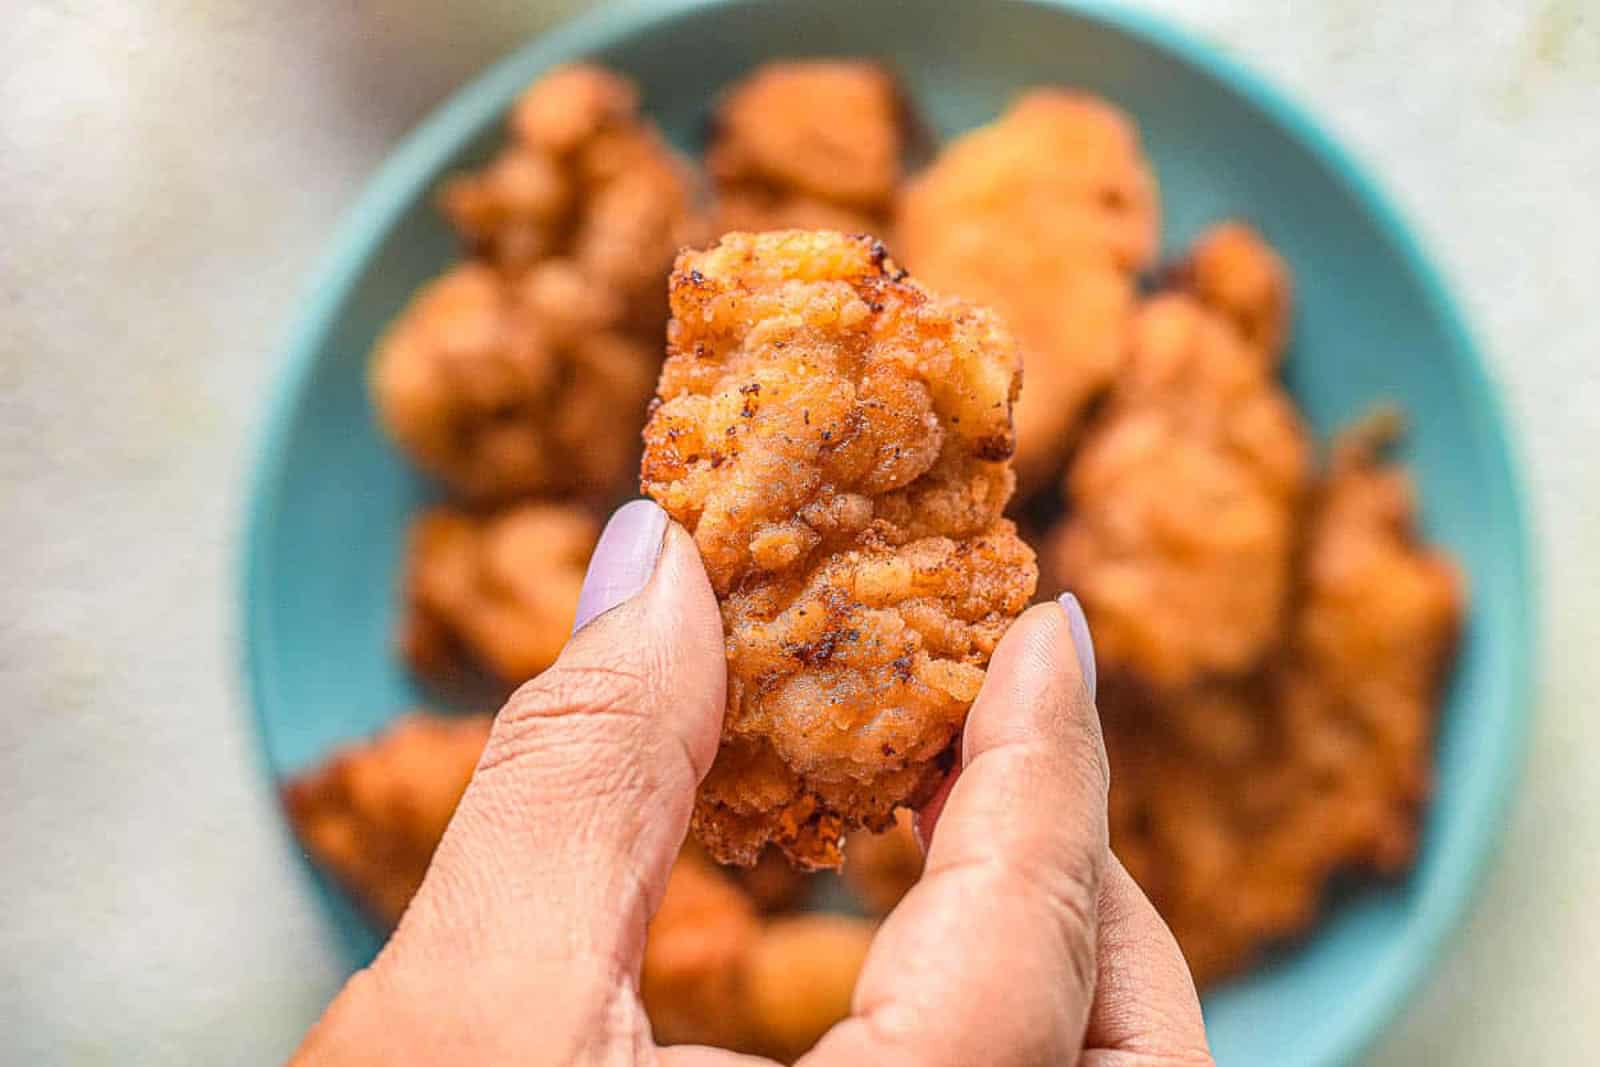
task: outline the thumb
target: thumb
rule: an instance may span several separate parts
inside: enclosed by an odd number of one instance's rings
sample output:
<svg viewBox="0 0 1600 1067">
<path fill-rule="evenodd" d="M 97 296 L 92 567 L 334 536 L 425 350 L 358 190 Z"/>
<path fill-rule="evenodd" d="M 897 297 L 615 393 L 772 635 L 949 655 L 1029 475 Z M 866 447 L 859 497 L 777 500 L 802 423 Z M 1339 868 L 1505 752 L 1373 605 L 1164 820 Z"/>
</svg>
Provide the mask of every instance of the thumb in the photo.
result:
<svg viewBox="0 0 1600 1067">
<path fill-rule="evenodd" d="M 488 745 L 397 940 L 443 941 L 481 958 L 554 961 L 571 973 L 592 962 L 601 981 L 636 974 L 648 918 L 659 902 L 671 863 L 683 839 L 695 790 L 715 755 L 725 699 L 725 659 L 721 618 L 692 539 L 652 502 L 639 499 L 616 511 L 598 542 L 580 598 L 577 630 L 554 665 L 519 690 L 498 714 Z"/>
</svg>

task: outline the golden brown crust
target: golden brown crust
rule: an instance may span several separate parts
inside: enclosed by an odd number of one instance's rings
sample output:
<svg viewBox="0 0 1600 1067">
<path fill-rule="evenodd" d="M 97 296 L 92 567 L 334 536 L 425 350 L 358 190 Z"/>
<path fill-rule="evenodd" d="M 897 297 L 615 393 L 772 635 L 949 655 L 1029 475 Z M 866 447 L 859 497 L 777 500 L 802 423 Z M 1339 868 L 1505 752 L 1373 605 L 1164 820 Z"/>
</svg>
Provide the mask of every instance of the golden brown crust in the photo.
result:
<svg viewBox="0 0 1600 1067">
<path fill-rule="evenodd" d="M 372 740 L 343 749 L 326 762 L 287 781 L 282 788 L 283 803 L 295 832 L 310 855 L 361 903 L 370 916 L 387 927 L 395 925 L 421 883 L 434 850 L 472 774 L 489 734 L 490 716 L 451 717 L 416 713 L 401 718 Z"/>
<path fill-rule="evenodd" d="M 513 283 L 480 263 L 461 264 L 422 288 L 378 342 L 370 369 L 371 391 L 385 430 L 414 461 L 462 495 L 481 501 L 535 492 L 564 491 L 599 497 L 615 496 L 638 450 L 630 426 L 641 420 L 660 350 L 615 328 L 614 304 L 562 265 L 545 264 Z"/>
<path fill-rule="evenodd" d="M 1263 677 L 1162 696 L 1113 685 L 1100 697 L 1113 771 L 1111 818 L 1113 845 L 1176 934 L 1199 983 L 1206 984 L 1242 968 L 1265 944 L 1301 933 L 1314 921 L 1328 878 L 1355 867 L 1393 875 L 1411 862 L 1429 774 L 1429 745 L 1441 682 L 1448 671 L 1466 599 L 1459 574 L 1443 555 L 1418 543 L 1413 526 L 1414 501 L 1404 474 L 1360 453 L 1341 460 L 1323 489 L 1309 533 L 1301 596 L 1285 658 Z"/>
<path fill-rule="evenodd" d="M 1292 297 L 1290 274 L 1283 260 L 1254 229 L 1241 222 L 1231 221 L 1212 226 L 1195 241 L 1187 257 L 1175 268 L 1173 280 L 1203 303 L 1227 318 L 1247 343 L 1262 354 L 1271 365 L 1280 361 L 1289 331 Z"/>
<path fill-rule="evenodd" d="M 570 633 L 586 565 L 598 537 L 597 523 L 586 510 L 559 504 L 523 504 L 485 517 L 442 506 L 418 516 L 411 529 L 405 577 L 406 615 L 401 632 L 401 646 L 413 668 L 428 676 L 448 675 L 456 669 L 460 652 L 491 670 L 504 682 L 514 686 L 540 673 L 555 660 Z"/>
<path fill-rule="evenodd" d="M 483 169 L 453 177 L 440 190 L 439 205 L 474 253 L 509 275 L 520 275 L 542 264 L 555 263 L 580 275 L 585 284 L 617 302 L 624 324 L 643 331 L 658 330 L 665 313 L 660 290 L 677 248 L 698 239 L 703 230 L 695 208 L 696 191 L 692 173 L 639 114 L 636 89 L 627 79 L 596 66 L 580 64 L 557 68 L 529 87 L 517 103 L 510 121 L 511 142 Z"/>
<path fill-rule="evenodd" d="M 966 305 L 932 298 L 905 277 L 877 242 L 829 233 L 732 234 L 710 251 L 683 255 L 672 277 L 673 321 L 656 410 L 646 428 L 642 486 L 693 534 L 722 607 L 728 639 L 729 701 L 721 753 L 697 801 L 693 828 L 714 858 L 751 864 L 769 839 L 803 866 L 838 866 L 838 838 L 849 826 L 887 826 L 893 807 L 927 791 L 937 758 L 958 731 L 998 636 L 1031 597 L 1036 575 L 1032 554 L 1000 516 L 1009 494 L 1010 410 L 1017 374 L 1015 347 L 992 316 Z"/>
<path fill-rule="evenodd" d="M 1094 97 L 1059 89 L 1036 89 L 1022 95 L 998 121 L 957 138 L 906 188 L 899 201 L 895 238 L 906 263 L 932 288 L 990 306 L 1001 315 L 1023 345 L 1026 386 L 1016 412 L 1018 475 L 1027 489 L 1047 481 L 1062 460 L 1086 404 L 1109 385 L 1121 363 L 1124 330 L 1134 305 L 1134 274 L 1153 258 L 1158 231 L 1154 179 L 1141 154 L 1135 129 L 1121 113 Z"/>
<path fill-rule="evenodd" d="M 1300 505 L 1309 466 L 1306 434 L 1287 395 L 1225 320 L 1184 294 L 1165 294 L 1144 304 L 1132 327 L 1129 361 L 1103 414 L 1086 436 L 1066 480 L 1069 514 L 1044 549 L 1053 576 L 1078 596 L 1089 619 L 1102 672 L 1128 671 L 1156 687 L 1177 688 L 1211 677 L 1247 674 L 1271 653 L 1283 632 Z"/>
<path fill-rule="evenodd" d="M 705 164 L 718 196 L 712 232 L 759 231 L 796 228 L 882 235 L 900 173 L 905 140 L 905 111 L 895 79 L 880 65 L 863 60 L 782 61 L 764 65 L 729 89 L 718 106 Z"/>
</svg>

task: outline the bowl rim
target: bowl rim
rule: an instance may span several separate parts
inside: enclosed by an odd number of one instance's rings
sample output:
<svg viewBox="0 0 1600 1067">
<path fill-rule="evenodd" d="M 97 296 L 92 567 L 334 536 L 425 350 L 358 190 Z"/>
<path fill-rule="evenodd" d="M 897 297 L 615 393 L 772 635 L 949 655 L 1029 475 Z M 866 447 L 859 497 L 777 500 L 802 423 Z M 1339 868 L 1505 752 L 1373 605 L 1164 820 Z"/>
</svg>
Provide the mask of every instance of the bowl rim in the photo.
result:
<svg viewBox="0 0 1600 1067">
<path fill-rule="evenodd" d="M 1538 569 L 1521 454 L 1493 371 L 1438 266 L 1369 171 L 1285 91 L 1224 50 L 1163 16 L 1098 0 L 1007 0 L 1097 24 L 1177 60 L 1243 98 L 1329 170 L 1376 225 L 1420 287 L 1428 312 L 1444 325 L 1451 346 L 1461 355 L 1466 400 L 1503 469 L 1511 508 L 1506 564 L 1521 595 L 1515 602 L 1514 641 L 1503 650 L 1510 706 L 1502 709 L 1494 761 L 1477 772 L 1480 783 L 1459 815 L 1470 828 L 1456 847 L 1434 857 L 1437 870 L 1421 890 L 1396 952 L 1346 1001 L 1329 1039 L 1302 1062 L 1321 1065 L 1349 1063 L 1367 1051 L 1417 993 L 1425 976 L 1434 969 L 1484 882 L 1487 868 L 1505 834 L 1511 803 L 1523 774 L 1530 737 L 1540 634 Z M 266 710 L 275 700 L 264 648 L 271 638 L 265 613 L 274 576 L 265 546 L 282 495 L 290 428 L 307 396 L 318 353 L 362 272 L 402 213 L 431 185 L 467 135 L 505 111 L 508 101 L 538 73 L 557 63 L 707 9 L 763 2 L 759 0 L 629 0 L 596 7 L 534 36 L 466 82 L 398 142 L 348 206 L 295 304 L 300 309 L 276 351 L 284 353 L 254 435 L 237 574 L 242 619 L 236 651 L 250 709 L 258 765 L 276 796 L 279 783 L 265 741 L 273 733 Z M 294 834 L 279 804 L 279 827 L 292 847 Z"/>
</svg>

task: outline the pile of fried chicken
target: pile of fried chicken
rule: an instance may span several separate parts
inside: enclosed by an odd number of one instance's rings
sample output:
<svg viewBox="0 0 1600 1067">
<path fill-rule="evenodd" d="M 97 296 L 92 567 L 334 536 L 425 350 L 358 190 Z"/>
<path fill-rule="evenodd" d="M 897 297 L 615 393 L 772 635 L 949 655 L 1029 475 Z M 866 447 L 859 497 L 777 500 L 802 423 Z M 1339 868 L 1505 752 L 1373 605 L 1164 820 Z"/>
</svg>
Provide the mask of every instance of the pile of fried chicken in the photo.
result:
<svg viewBox="0 0 1600 1067">
<path fill-rule="evenodd" d="M 469 678 L 508 689 L 549 667 L 568 636 L 587 559 L 606 511 L 643 488 L 696 537 L 729 631 L 729 700 L 721 748 L 649 939 L 641 990 L 659 1041 L 707 1043 L 794 1059 L 843 1014 L 874 923 L 917 881 L 922 859 L 906 814 L 938 784 L 995 642 L 1032 597 L 1073 590 L 1094 632 L 1112 782 L 1112 846 L 1170 924 L 1201 986 L 1229 976 L 1313 924 L 1330 879 L 1349 872 L 1395 877 L 1412 863 L 1429 788 L 1432 731 L 1467 599 L 1452 561 L 1419 539 L 1413 486 L 1386 454 L 1399 420 L 1368 417 L 1320 452 L 1278 375 L 1292 332 L 1292 283 L 1286 262 L 1247 224 L 1224 220 L 1161 263 L 1156 181 L 1130 119 L 1104 100 L 1055 86 L 1024 91 L 997 120 L 931 151 L 913 105 L 887 67 L 865 60 L 779 61 L 757 69 L 717 98 L 700 165 L 677 154 L 645 116 L 630 81 L 592 64 L 552 70 L 517 101 L 500 154 L 441 186 L 438 206 L 462 240 L 463 259 L 417 293 L 375 346 L 369 373 L 373 403 L 392 442 L 452 496 L 414 519 L 403 575 L 397 645 L 419 679 L 447 687 Z M 399 920 L 487 738 L 487 717 L 417 711 L 284 784 L 285 805 L 308 852 L 385 927 Z M 825 868 L 839 868 L 858 915 L 807 910 L 836 889 Z"/>
</svg>

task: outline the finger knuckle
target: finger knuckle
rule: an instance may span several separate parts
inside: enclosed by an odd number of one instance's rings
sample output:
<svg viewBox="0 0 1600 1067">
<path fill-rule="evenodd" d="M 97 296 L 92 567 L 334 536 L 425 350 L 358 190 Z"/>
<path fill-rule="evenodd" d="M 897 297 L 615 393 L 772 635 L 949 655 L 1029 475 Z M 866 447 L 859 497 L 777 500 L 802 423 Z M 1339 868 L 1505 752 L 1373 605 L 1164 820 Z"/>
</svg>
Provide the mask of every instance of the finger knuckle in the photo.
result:
<svg viewBox="0 0 1600 1067">
<path fill-rule="evenodd" d="M 1046 852 L 1010 854 L 1005 860 L 1006 876 L 1023 894 L 1040 904 L 1049 916 L 1051 925 L 1060 937 L 1071 974 L 1080 989 L 1092 989 L 1096 973 L 1095 938 L 1099 892 L 1098 867 L 1090 858 L 1076 854 L 1065 857 L 1052 857 Z"/>
<path fill-rule="evenodd" d="M 1094 930 L 1096 925 L 1098 893 L 1098 880 L 1091 865 L 1083 862 L 1070 862 L 1053 868 L 1050 876 L 1040 878 L 1041 895 L 1055 916 L 1057 929 L 1062 935 L 1065 952 L 1072 976 L 1081 989 L 1093 989 L 1096 967 Z"/>
<path fill-rule="evenodd" d="M 694 771 L 682 744 L 669 737 L 652 711 L 656 703 L 653 678 L 649 669 L 614 661 L 558 664 L 518 689 L 501 711 L 480 765 L 480 773 L 499 774 L 512 767 L 522 774 L 533 768 L 567 792 L 591 798 L 653 791 Z"/>
<path fill-rule="evenodd" d="M 501 710 L 482 764 L 487 770 L 504 763 L 523 762 L 531 758 L 554 760 L 575 751 L 582 756 L 598 755 L 600 748 L 637 746 L 643 726 L 638 680 L 611 670 L 588 667 L 556 667 L 521 687 Z"/>
<path fill-rule="evenodd" d="M 516 690 L 501 714 L 501 721 L 513 723 L 532 720 L 574 717 L 637 716 L 645 703 L 649 680 L 644 674 L 627 666 L 607 663 L 566 665 L 559 663 Z"/>
</svg>

